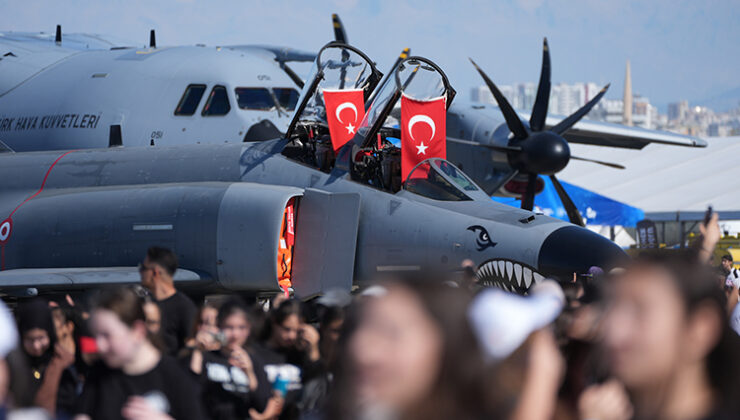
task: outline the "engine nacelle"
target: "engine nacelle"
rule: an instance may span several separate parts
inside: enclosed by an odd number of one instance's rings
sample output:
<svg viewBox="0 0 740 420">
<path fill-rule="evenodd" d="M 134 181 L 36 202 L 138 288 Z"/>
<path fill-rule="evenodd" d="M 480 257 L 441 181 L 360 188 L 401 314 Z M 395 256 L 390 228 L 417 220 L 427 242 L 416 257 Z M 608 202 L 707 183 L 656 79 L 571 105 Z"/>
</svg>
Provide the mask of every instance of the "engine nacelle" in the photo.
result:
<svg viewBox="0 0 740 420">
<path fill-rule="evenodd" d="M 234 290 L 278 290 L 278 256 L 287 205 L 297 202 L 304 190 L 298 188 L 242 183 L 214 183 L 204 183 L 141 185 L 103 188 L 59 189 L 42 194 L 19 207 L 12 216 L 12 229 L 3 245 L 5 269 L 71 267 L 131 267 L 142 261 L 149 246 L 156 245 L 172 248 L 177 253 L 181 267 L 199 274 L 209 285 Z"/>
</svg>

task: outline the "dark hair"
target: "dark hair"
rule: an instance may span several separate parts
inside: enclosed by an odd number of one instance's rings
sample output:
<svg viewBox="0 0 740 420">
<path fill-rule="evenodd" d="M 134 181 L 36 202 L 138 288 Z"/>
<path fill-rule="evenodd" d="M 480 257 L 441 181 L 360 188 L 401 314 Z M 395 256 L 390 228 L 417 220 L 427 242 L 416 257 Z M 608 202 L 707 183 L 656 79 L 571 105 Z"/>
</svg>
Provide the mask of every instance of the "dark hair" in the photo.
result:
<svg viewBox="0 0 740 420">
<path fill-rule="evenodd" d="M 16 315 L 19 334 L 22 340 L 25 333 L 33 329 L 41 329 L 46 331 L 49 339 L 49 346 L 42 356 L 36 357 L 28 356 L 30 365 L 35 368 L 43 366 L 48 363 L 54 354 L 54 349 L 57 337 L 52 317 L 52 314 L 47 301 L 41 298 L 33 298 L 19 304 L 16 309 Z M 25 354 L 25 347 L 23 351 Z"/>
<path fill-rule="evenodd" d="M 249 324 L 250 323 L 249 310 L 247 306 L 243 300 L 237 297 L 230 297 L 221 304 L 218 310 L 217 320 L 217 324 L 220 329 L 226 319 L 235 314 L 242 314 Z"/>
<path fill-rule="evenodd" d="M 683 252 L 664 252 L 643 253 L 634 262 L 634 266 L 649 267 L 657 268 L 669 274 L 670 279 L 682 298 L 686 313 L 690 315 L 696 310 L 707 305 L 716 311 L 720 324 L 720 337 L 714 347 L 706 357 L 706 371 L 711 385 L 718 395 L 720 405 L 724 408 L 734 410 L 740 409 L 737 397 L 740 393 L 740 364 L 736 363 L 737 356 L 740 352 L 740 337 L 730 328 L 726 312 L 726 297 L 721 287 L 717 284 L 716 275 L 710 267 L 704 264 L 697 264 L 695 259 Z"/>
<path fill-rule="evenodd" d="M 438 376 L 430 392 L 413 412 L 414 418 L 425 419 L 460 418 L 487 418 L 485 414 L 491 410 L 488 398 L 491 391 L 487 386 L 486 367 L 482 353 L 468 320 L 467 311 L 472 296 L 464 289 L 451 287 L 441 279 L 419 275 L 382 281 L 389 289 L 400 287 L 413 293 L 418 299 L 423 309 L 442 334 L 442 350 Z M 356 418 L 352 381 L 356 375 L 346 351 L 338 351 L 344 359 L 340 363 L 329 407 L 329 419 Z M 349 326 L 361 325 L 361 313 L 358 325 L 354 308 L 350 308 L 345 324 Z M 340 345 L 346 345 L 352 332 L 345 330 L 344 338 L 340 340 Z M 365 302 L 372 302 L 372 297 Z"/>
<path fill-rule="evenodd" d="M 604 277 L 598 276 L 593 278 L 589 281 L 584 283 L 583 294 L 579 300 L 583 304 L 597 304 L 602 302 L 604 297 L 604 290 L 605 286 Z"/>
<path fill-rule="evenodd" d="M 730 254 L 726 254 L 721 257 L 721 260 L 725 260 L 731 262 L 733 262 L 733 258 Z"/>
<path fill-rule="evenodd" d="M 175 254 L 171 249 L 156 246 L 152 246 L 147 251 L 146 255 L 150 262 L 160 266 L 171 276 L 173 277 L 178 267 L 178 262 Z"/>
<path fill-rule="evenodd" d="M 569 281 L 558 281 L 558 283 L 561 287 L 566 298 L 567 308 L 580 303 L 578 294 L 584 291 L 584 285 L 583 280 L 579 279 L 575 282 Z"/>
<path fill-rule="evenodd" d="M 197 334 L 201 321 L 202 315 L 205 310 L 210 308 L 214 309 L 218 312 L 220 307 L 219 303 L 214 301 L 205 301 L 198 309 L 194 318 L 191 330 L 190 338 L 194 338 Z"/>
<path fill-rule="evenodd" d="M 144 298 L 138 294 L 130 287 L 113 287 L 102 291 L 95 302 L 94 309 L 98 309 L 107 310 L 114 313 L 121 321 L 130 328 L 133 328 L 138 321 L 145 324 L 146 320 L 144 309 Z M 146 336 L 150 343 L 155 346 L 158 350 L 163 351 L 165 348 L 162 338 L 158 335 L 151 334 L 147 328 Z"/>
<path fill-rule="evenodd" d="M 345 308 L 338 306 L 331 306 L 327 307 L 323 307 L 320 312 L 319 317 L 319 324 L 321 328 L 323 328 L 334 322 L 344 320 L 346 311 Z"/>
<path fill-rule="evenodd" d="M 102 291 L 95 302 L 94 308 L 107 310 L 114 313 L 123 323 L 132 328 L 137 321 L 145 322 L 146 319 L 143 307 L 143 299 L 133 289 L 126 287 L 113 287 Z"/>
<path fill-rule="evenodd" d="M 285 301 L 284 301 L 278 306 L 270 310 L 268 314 L 268 318 L 263 327 L 261 337 L 261 341 L 268 341 L 271 337 L 274 331 L 274 325 L 282 325 L 286 319 L 293 315 L 297 315 L 299 319 L 303 321 L 305 320 L 304 309 L 302 302 L 296 299 L 290 299 Z"/>
</svg>

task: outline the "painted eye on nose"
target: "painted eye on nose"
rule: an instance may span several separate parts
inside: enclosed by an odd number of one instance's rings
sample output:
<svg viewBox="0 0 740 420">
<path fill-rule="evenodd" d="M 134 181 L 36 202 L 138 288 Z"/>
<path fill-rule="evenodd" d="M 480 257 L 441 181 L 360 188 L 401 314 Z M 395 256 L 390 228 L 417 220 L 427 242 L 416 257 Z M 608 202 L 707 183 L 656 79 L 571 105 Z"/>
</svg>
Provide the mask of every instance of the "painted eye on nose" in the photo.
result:
<svg viewBox="0 0 740 420">
<path fill-rule="evenodd" d="M 489 234 L 487 230 L 483 227 L 479 225 L 474 225 L 467 228 L 467 229 L 477 234 L 476 241 L 477 250 L 480 251 L 496 246 L 497 244 L 496 242 L 492 242 Z"/>
</svg>

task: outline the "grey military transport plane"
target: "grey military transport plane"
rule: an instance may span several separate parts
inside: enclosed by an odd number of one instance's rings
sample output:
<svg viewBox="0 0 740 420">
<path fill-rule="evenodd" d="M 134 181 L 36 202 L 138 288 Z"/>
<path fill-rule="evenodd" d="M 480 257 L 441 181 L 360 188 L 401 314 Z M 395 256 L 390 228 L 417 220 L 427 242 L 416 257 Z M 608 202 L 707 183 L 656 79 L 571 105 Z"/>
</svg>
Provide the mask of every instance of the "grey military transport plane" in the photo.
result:
<svg viewBox="0 0 740 420">
<path fill-rule="evenodd" d="M 313 62 L 316 53 L 274 46 L 242 45 L 217 47 L 197 46 L 157 47 L 153 34 L 149 47 L 137 48 L 99 36 L 84 34 L 62 34 L 58 26 L 55 40 L 51 35 L 17 32 L 0 32 L 0 141 L 15 152 L 105 147 L 112 141 L 125 146 L 239 142 L 274 138 L 284 133 L 299 95 L 297 87 L 302 81 L 288 65 L 292 62 Z M 110 139 L 110 126 L 118 126 L 117 137 Z"/>
<path fill-rule="evenodd" d="M 136 265 L 150 244 L 159 244 L 176 249 L 182 268 L 175 276 L 181 287 L 204 292 L 225 289 L 257 293 L 278 290 L 278 282 L 289 278 L 298 296 L 308 297 L 334 286 L 348 288 L 380 273 L 428 269 L 455 270 L 465 258 L 475 261 L 481 281 L 523 294 L 546 275 L 568 277 L 593 265 L 607 266 L 624 255 L 616 245 L 589 230 L 527 211 L 495 203 L 463 172 L 443 159 L 429 159 L 418 164 L 403 183 L 392 180 L 399 178 L 398 151 L 384 138 L 394 130 L 382 125 L 402 93 L 421 99 L 454 95 L 445 75 L 432 61 L 419 57 L 407 57 L 379 86 L 354 139 L 340 150 L 335 161 L 324 162 L 327 130 L 322 92 L 328 89 L 362 89 L 367 98 L 382 77 L 362 51 L 334 42 L 320 50 L 285 137 L 257 143 L 116 148 L 0 154 L 0 265 L 0 283 L 3 293 L 80 289 L 103 284 L 138 282 Z"/>
</svg>

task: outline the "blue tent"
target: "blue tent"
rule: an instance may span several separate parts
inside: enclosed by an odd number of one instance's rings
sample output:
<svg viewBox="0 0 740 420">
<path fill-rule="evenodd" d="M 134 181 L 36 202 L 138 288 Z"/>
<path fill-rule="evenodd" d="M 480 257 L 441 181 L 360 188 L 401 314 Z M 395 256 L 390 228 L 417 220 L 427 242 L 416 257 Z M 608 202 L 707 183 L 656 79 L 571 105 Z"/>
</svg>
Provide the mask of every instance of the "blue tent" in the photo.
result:
<svg viewBox="0 0 740 420">
<path fill-rule="evenodd" d="M 560 181 L 564 188 L 585 219 L 587 224 L 598 225 L 634 227 L 637 222 L 644 219 L 644 212 L 640 209 L 636 208 L 566 182 Z M 543 178 L 545 185 L 544 190 L 535 197 L 535 210 L 549 216 L 564 220 L 568 220 L 567 214 L 548 176 Z M 520 200 L 508 197 L 491 197 L 495 201 L 517 207 L 521 205 Z"/>
</svg>

